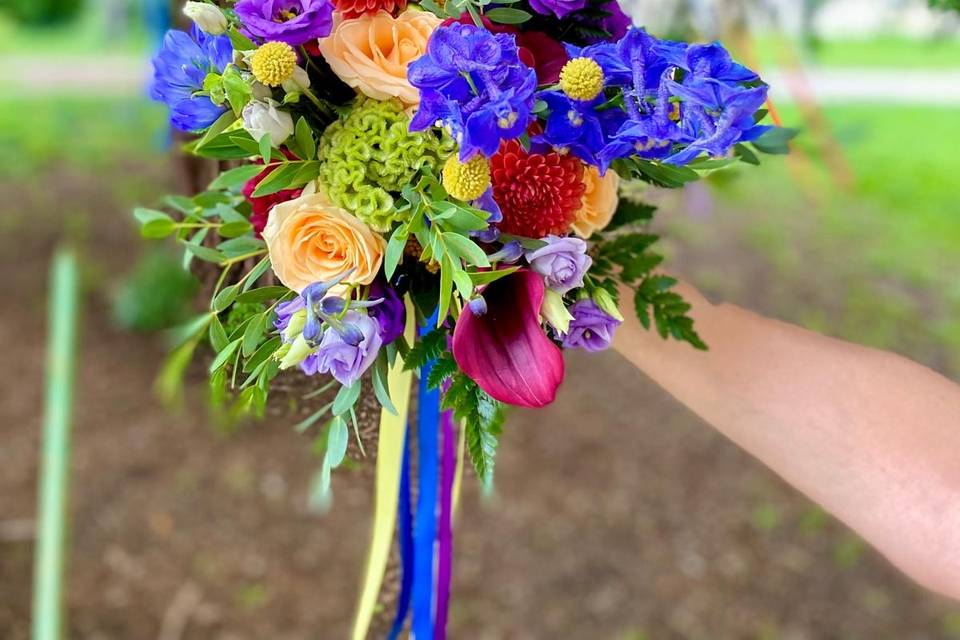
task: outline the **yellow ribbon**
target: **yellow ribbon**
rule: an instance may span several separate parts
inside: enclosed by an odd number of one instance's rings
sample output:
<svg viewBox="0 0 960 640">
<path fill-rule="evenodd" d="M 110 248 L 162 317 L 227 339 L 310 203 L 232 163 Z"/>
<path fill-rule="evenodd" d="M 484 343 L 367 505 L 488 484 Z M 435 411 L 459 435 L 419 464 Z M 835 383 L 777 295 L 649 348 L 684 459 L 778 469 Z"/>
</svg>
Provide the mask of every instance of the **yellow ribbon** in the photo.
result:
<svg viewBox="0 0 960 640">
<path fill-rule="evenodd" d="M 386 410 L 381 410 L 377 450 L 374 518 L 366 568 L 352 634 L 352 640 L 365 640 L 373 617 L 386 569 L 393 540 L 398 507 L 399 489 L 405 434 L 413 374 L 409 371 L 404 371 L 402 358 L 398 357 L 388 373 L 388 384 L 391 399 L 397 411 L 395 415 Z M 408 344 L 412 344 L 415 337 L 415 313 L 408 297 L 406 301 L 407 319 L 405 334 Z"/>
</svg>

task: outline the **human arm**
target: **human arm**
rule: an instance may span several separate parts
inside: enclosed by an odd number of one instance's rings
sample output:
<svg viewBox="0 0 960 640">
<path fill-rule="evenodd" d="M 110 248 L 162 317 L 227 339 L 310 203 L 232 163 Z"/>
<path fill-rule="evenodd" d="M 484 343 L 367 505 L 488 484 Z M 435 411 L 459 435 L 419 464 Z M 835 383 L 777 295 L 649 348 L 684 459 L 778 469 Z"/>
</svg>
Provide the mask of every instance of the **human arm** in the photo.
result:
<svg viewBox="0 0 960 640">
<path fill-rule="evenodd" d="M 960 600 L 960 387 L 944 377 L 901 356 L 832 339 L 731 305 L 713 305 L 691 288 L 681 284 L 681 293 L 693 305 L 692 314 L 709 351 L 703 352 L 644 330 L 630 314 L 616 335 L 615 346 L 630 361 L 698 415 L 863 536 L 897 566 L 925 587 Z"/>
</svg>

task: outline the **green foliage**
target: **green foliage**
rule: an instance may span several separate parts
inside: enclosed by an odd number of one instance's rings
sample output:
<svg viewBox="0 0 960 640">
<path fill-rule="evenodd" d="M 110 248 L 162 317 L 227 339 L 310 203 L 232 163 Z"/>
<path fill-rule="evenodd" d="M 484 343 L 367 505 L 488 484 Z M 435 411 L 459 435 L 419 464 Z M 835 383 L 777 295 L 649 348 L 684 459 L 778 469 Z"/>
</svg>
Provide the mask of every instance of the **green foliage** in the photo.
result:
<svg viewBox="0 0 960 640">
<path fill-rule="evenodd" d="M 663 257 L 651 250 L 659 237 L 645 231 L 645 227 L 653 218 L 656 208 L 623 198 L 610 225 L 598 236 L 593 265 L 590 274 L 595 286 L 604 288 L 615 298 L 618 293 L 616 282 L 622 283 L 634 291 L 634 310 L 644 328 L 655 327 L 661 337 L 684 341 L 698 349 L 708 348 L 695 330 L 693 320 L 688 314 L 691 308 L 672 288 L 677 282 L 672 278 L 655 274 L 654 270 L 661 264 Z"/>
<path fill-rule="evenodd" d="M 947 10 L 960 11 L 960 0 L 929 0 L 929 3 L 932 8 Z"/>
<path fill-rule="evenodd" d="M 76 18 L 83 6 L 82 0 L 8 0 L 5 8 L 14 19 L 24 24 L 48 26 L 68 22 Z"/>
<path fill-rule="evenodd" d="M 452 410 L 456 420 L 462 424 L 466 434 L 467 449 L 478 476 L 485 486 L 490 486 L 493 480 L 496 452 L 504 418 L 503 404 L 492 398 L 463 373 L 458 372 L 452 376 L 450 387 L 442 400 L 442 408 Z"/>
<path fill-rule="evenodd" d="M 438 328 L 429 332 L 423 336 L 415 343 L 406 356 L 404 360 L 404 370 L 420 370 L 430 362 L 439 359 L 447 347 L 447 338 L 448 334 L 446 330 Z"/>
<path fill-rule="evenodd" d="M 181 267 L 179 260 L 173 257 L 166 251 L 154 250 L 142 257 L 121 286 L 114 300 L 113 311 L 114 317 L 122 327 L 139 331 L 153 331 L 170 328 L 186 320 L 191 313 L 193 300 L 198 284 L 195 278 Z"/>
</svg>

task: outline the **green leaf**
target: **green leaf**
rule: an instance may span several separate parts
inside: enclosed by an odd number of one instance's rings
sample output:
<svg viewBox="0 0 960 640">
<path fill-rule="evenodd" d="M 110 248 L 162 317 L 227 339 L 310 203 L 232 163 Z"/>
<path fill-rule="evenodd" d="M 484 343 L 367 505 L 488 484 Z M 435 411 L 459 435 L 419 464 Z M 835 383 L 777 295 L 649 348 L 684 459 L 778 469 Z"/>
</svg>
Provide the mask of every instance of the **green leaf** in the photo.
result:
<svg viewBox="0 0 960 640">
<path fill-rule="evenodd" d="M 516 272 L 520 268 L 516 266 L 508 268 L 489 271 L 477 272 L 467 272 L 474 285 L 481 286 L 493 282 Z"/>
<path fill-rule="evenodd" d="M 336 416 L 340 416 L 348 412 L 354 406 L 360 395 L 362 385 L 359 379 L 354 384 L 347 386 L 342 386 L 335 397 L 332 411 Z"/>
<path fill-rule="evenodd" d="M 226 32 L 233 46 L 236 51 L 247 51 L 256 49 L 257 47 L 250 39 L 241 33 L 235 28 L 231 28 Z"/>
<path fill-rule="evenodd" d="M 274 336 L 262 344 L 250 358 L 244 363 L 243 370 L 244 373 L 249 373 L 273 355 L 282 344 L 282 340 L 280 336 Z"/>
<path fill-rule="evenodd" d="M 244 107 L 249 103 L 253 96 L 252 91 L 252 86 L 242 78 L 238 70 L 234 65 L 228 66 L 223 75 L 223 87 L 226 93 L 226 97 L 236 117 L 239 117 Z"/>
<path fill-rule="evenodd" d="M 667 188 L 678 188 L 690 182 L 698 180 L 700 176 L 694 171 L 686 167 L 680 167 L 643 160 L 634 160 L 634 166 L 642 179 L 655 185 Z"/>
<path fill-rule="evenodd" d="M 181 241 L 181 243 L 188 252 L 200 259 L 208 262 L 219 263 L 225 259 L 224 255 L 219 251 L 199 244 L 195 244 L 191 242 L 185 242 Z"/>
<path fill-rule="evenodd" d="M 532 15 L 526 11 L 510 8 L 495 8 L 483 14 L 494 22 L 502 24 L 521 24 L 531 19 Z"/>
<path fill-rule="evenodd" d="M 231 111 L 227 111 L 220 116 L 207 130 L 204 134 L 195 144 L 195 153 L 204 148 L 222 134 L 225 130 L 237 120 L 237 115 Z"/>
<path fill-rule="evenodd" d="M 462 258 L 470 265 L 481 267 L 490 267 L 490 262 L 483 250 L 474 242 L 465 236 L 452 232 L 444 232 L 442 237 L 447 246 L 458 258 Z"/>
<path fill-rule="evenodd" d="M 452 274 L 454 267 L 450 258 L 448 255 L 444 255 L 441 260 L 440 279 L 440 284 L 438 304 L 437 326 L 439 326 L 446 320 L 453 291 L 453 285 Z"/>
<path fill-rule="evenodd" d="M 621 198 L 616 211 L 611 221 L 603 231 L 612 231 L 627 226 L 639 223 L 646 223 L 652 220 L 657 208 L 654 206 L 644 203 L 632 201 L 625 198 Z"/>
<path fill-rule="evenodd" d="M 177 229 L 177 224 L 170 216 L 163 212 L 151 209 L 139 208 L 134 210 L 134 215 L 141 225 L 140 232 L 142 237 L 155 239 L 167 237 Z"/>
<path fill-rule="evenodd" d="M 328 434 L 326 454 L 325 459 L 331 468 L 335 468 L 341 464 L 345 456 L 348 444 L 349 434 L 345 420 L 341 416 L 337 416 L 331 421 Z"/>
<path fill-rule="evenodd" d="M 237 167 L 226 171 L 218 176 L 209 186 L 210 189 L 230 189 L 238 187 L 242 185 L 263 171 L 263 165 L 250 164 Z"/>
<path fill-rule="evenodd" d="M 447 345 L 447 332 L 442 329 L 433 329 L 428 333 L 420 337 L 410 350 L 404 359 L 404 370 L 415 370 L 423 368 L 429 362 L 438 359 L 446 349 Z"/>
<path fill-rule="evenodd" d="M 440 388 L 444 381 L 445 381 L 459 371 L 459 368 L 451 353 L 445 353 L 441 358 L 437 360 L 431 368 L 427 378 L 427 382 L 428 388 L 433 389 Z"/>
<path fill-rule="evenodd" d="M 460 371 L 453 375 L 450 386 L 442 401 L 443 408 L 453 410 L 457 420 L 463 423 L 469 453 L 473 464 L 482 482 L 488 487 L 492 484 L 498 435 L 503 421 L 503 406 L 483 391 L 469 378 Z"/>
<path fill-rule="evenodd" d="M 383 408 L 385 410 L 394 415 L 399 415 L 390 397 L 388 379 L 388 359 L 387 355 L 384 351 L 378 358 L 372 372 L 372 382 L 376 398 Z"/>
<path fill-rule="evenodd" d="M 298 121 L 295 128 L 295 139 L 298 146 L 304 155 L 303 160 L 315 160 L 317 147 L 311 128 L 303 116 Z"/>
<path fill-rule="evenodd" d="M 222 252 L 224 258 L 234 258 L 264 249 L 266 244 L 261 240 L 250 236 L 241 236 L 243 237 L 233 238 L 220 243 L 216 248 Z"/>
<path fill-rule="evenodd" d="M 272 158 L 272 150 L 273 146 L 270 135 L 269 133 L 265 133 L 258 142 L 258 150 L 264 164 L 269 164 Z"/>
<path fill-rule="evenodd" d="M 233 238 L 245 235 L 249 233 L 253 230 L 253 225 L 246 220 L 224 223 L 219 229 L 219 235 L 225 238 Z"/>
<path fill-rule="evenodd" d="M 403 260 L 404 251 L 409 235 L 406 231 L 405 224 L 397 227 L 391 235 L 386 249 L 384 261 L 384 271 L 385 275 L 388 280 L 392 278 L 399 264 Z"/>
<path fill-rule="evenodd" d="M 800 129 L 776 127 L 769 130 L 756 140 L 751 143 L 753 147 L 763 153 L 774 155 L 784 155 L 789 153 L 789 142 L 799 135 Z"/>
<path fill-rule="evenodd" d="M 199 340 L 195 338 L 182 344 L 169 354 L 164 362 L 156 379 L 154 386 L 155 391 L 162 402 L 169 405 L 177 404 L 182 400 L 183 386 L 183 379 Z"/>
<path fill-rule="evenodd" d="M 247 358 L 254 353 L 259 345 L 267 328 L 268 314 L 264 313 L 253 317 L 249 322 L 242 338 L 242 355 Z"/>
<path fill-rule="evenodd" d="M 290 290 L 282 286 L 268 286 L 250 290 L 239 295 L 236 300 L 237 303 L 259 303 L 278 299 L 290 293 Z"/>
<path fill-rule="evenodd" d="M 237 297 L 239 292 L 239 287 L 236 285 L 230 285 L 219 291 L 212 301 L 212 309 L 218 313 L 223 311 L 233 304 Z"/>
<path fill-rule="evenodd" d="M 756 166 L 760 166 L 760 161 L 756 154 L 745 144 L 737 144 L 734 148 L 734 152 L 738 158 L 745 163 Z"/>
<path fill-rule="evenodd" d="M 303 167 L 301 162 L 286 162 L 275 167 L 260 183 L 253 193 L 253 197 L 260 197 L 273 194 L 292 187 L 296 185 L 296 177 Z"/>
<path fill-rule="evenodd" d="M 241 345 L 241 339 L 236 339 L 228 344 L 224 349 L 219 352 L 210 366 L 209 371 L 212 374 L 225 365 Z"/>
<path fill-rule="evenodd" d="M 271 266 L 271 264 L 269 256 L 265 256 L 248 274 L 241 290 L 245 293 L 253 287 L 259 279 Z"/>
<path fill-rule="evenodd" d="M 215 352 L 220 352 L 226 347 L 229 342 L 229 339 L 223 326 L 218 316 L 214 315 L 210 325 L 208 334 L 211 346 Z"/>
</svg>

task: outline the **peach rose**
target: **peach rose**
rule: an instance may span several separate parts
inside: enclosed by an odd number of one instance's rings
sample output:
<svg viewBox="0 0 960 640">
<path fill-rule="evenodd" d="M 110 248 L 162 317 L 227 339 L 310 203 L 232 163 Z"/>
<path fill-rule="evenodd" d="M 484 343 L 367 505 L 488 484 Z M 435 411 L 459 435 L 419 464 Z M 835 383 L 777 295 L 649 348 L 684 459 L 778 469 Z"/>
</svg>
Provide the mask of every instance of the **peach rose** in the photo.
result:
<svg viewBox="0 0 960 640">
<path fill-rule="evenodd" d="M 605 228 L 610 222 L 617 208 L 619 200 L 618 195 L 619 177 L 615 171 L 609 170 L 602 177 L 595 166 L 586 166 L 583 179 L 586 188 L 584 193 L 582 206 L 572 227 L 575 233 L 583 238 L 589 238 L 592 234 Z"/>
<path fill-rule="evenodd" d="M 320 50 L 332 69 L 345 83 L 377 101 L 397 98 L 407 107 L 419 105 L 419 92 L 407 80 L 407 65 L 425 53 L 429 37 L 442 21 L 427 11 L 407 10 L 395 18 L 384 10 L 345 20 L 339 17 L 330 35 L 319 42 Z"/>
<path fill-rule="evenodd" d="M 315 193 L 276 205 L 271 211 L 269 220 L 262 235 L 267 245 L 274 273 L 283 284 L 298 293 L 312 283 L 330 280 L 350 269 L 355 270 L 344 282 L 356 284 L 371 284 L 381 267 L 385 245 L 385 240 L 357 218 L 329 202 L 324 195 Z"/>
</svg>

